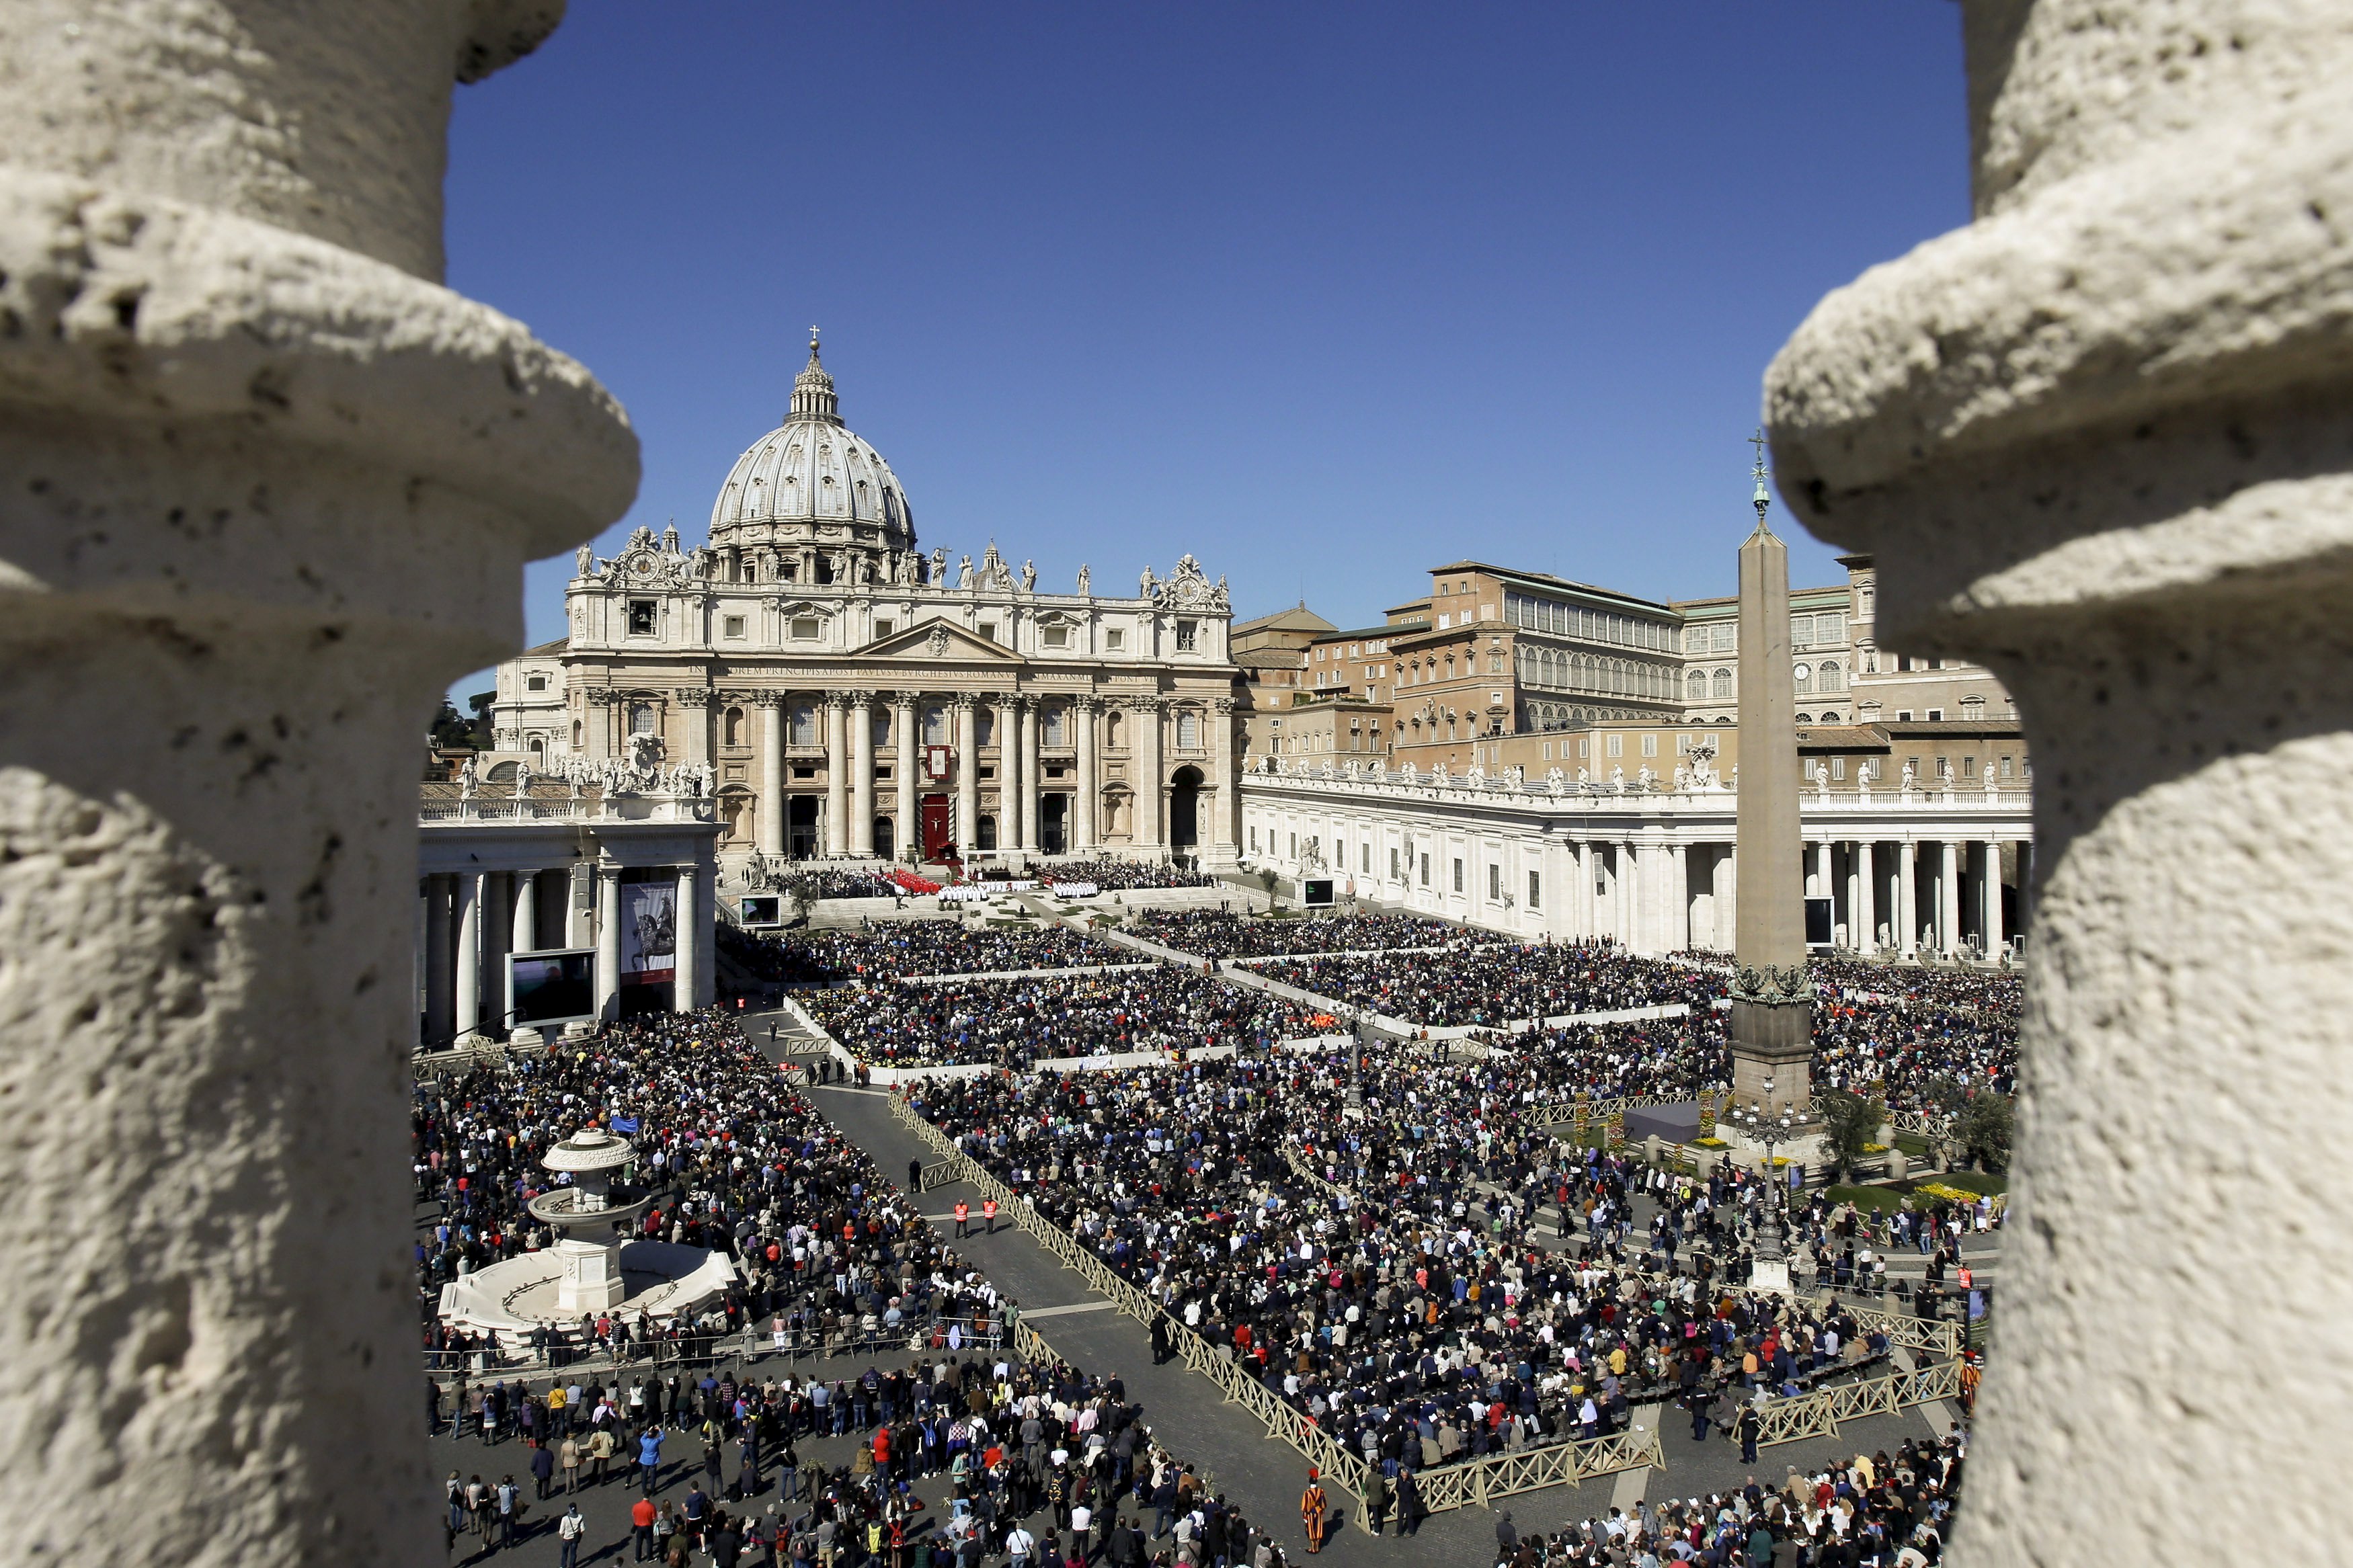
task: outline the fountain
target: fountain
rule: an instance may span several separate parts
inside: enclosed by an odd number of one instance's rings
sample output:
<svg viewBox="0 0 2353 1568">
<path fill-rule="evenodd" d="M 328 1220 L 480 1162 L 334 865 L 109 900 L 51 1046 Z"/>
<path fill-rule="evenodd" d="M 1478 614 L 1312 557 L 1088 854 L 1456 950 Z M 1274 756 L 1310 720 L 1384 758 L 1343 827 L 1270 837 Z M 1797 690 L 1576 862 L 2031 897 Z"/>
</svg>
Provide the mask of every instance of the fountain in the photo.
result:
<svg viewBox="0 0 2353 1568">
<path fill-rule="evenodd" d="M 607 1313 L 624 1321 L 691 1313 L 725 1290 L 735 1280 L 734 1268 L 723 1253 L 653 1239 L 629 1239 L 628 1231 L 653 1205 L 653 1194 L 615 1180 L 637 1156 L 629 1142 L 592 1124 L 554 1145 L 543 1157 L 543 1167 L 572 1179 L 529 1200 L 529 1215 L 559 1234 L 554 1247 L 521 1254 L 461 1278 L 443 1287 L 438 1315 L 459 1327 L 493 1332 L 512 1348 L 541 1325 L 561 1328 Z"/>
</svg>

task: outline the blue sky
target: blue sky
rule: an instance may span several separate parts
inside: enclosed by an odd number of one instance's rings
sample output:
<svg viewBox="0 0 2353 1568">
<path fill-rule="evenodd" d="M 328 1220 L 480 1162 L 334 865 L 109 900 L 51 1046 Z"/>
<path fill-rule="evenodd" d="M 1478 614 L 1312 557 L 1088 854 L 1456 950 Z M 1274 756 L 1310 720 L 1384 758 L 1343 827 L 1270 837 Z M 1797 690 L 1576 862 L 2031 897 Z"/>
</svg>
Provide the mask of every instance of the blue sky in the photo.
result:
<svg viewBox="0 0 2353 1568">
<path fill-rule="evenodd" d="M 1346 626 L 1426 588 L 1426 568 L 1466 555 L 1666 598 L 1731 591 L 1764 365 L 1821 293 L 1968 216 L 1957 10 L 1945 0 L 1647 5 L 677 5 L 579 0 L 538 55 L 458 95 L 448 184 L 449 279 L 586 362 L 626 403 L 645 446 L 644 487 L 607 547 L 638 521 L 702 538 L 712 497 L 736 455 L 780 420 L 811 323 L 821 325 L 846 423 L 881 449 L 905 486 L 923 545 L 977 553 L 989 539 L 1059 588 L 1086 562 L 1107 587 L 1191 552 L 1231 582 L 1238 617 L 1305 601 Z M 531 638 L 560 636 L 565 561 L 532 567 L 524 597 Z M 1799 536 L 1792 569 L 1799 583 L 1832 580 L 1831 552 Z"/>
</svg>

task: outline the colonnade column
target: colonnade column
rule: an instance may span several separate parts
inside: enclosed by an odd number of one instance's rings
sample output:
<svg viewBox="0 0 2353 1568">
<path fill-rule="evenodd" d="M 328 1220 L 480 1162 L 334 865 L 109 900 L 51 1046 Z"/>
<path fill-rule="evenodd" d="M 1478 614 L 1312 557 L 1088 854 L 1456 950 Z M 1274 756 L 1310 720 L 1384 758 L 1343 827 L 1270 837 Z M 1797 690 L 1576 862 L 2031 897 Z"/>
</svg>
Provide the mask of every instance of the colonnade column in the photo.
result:
<svg viewBox="0 0 2353 1568">
<path fill-rule="evenodd" d="M 507 1029 L 506 976 L 508 968 L 505 959 L 511 939 L 510 875 L 495 871 L 483 876 L 480 918 L 482 973 L 480 994 L 491 1014 L 490 1031 L 493 1038 L 503 1038 Z"/>
<path fill-rule="evenodd" d="M 579 862 L 569 868 L 565 892 L 564 946 L 575 949 L 588 945 L 593 942 L 594 866 Z"/>
<path fill-rule="evenodd" d="M 789 717 L 781 693 L 761 692 L 753 699 L 761 712 L 758 796 L 755 806 L 755 842 L 760 853 L 773 858 L 784 854 L 786 816 L 785 781 L 786 727 Z"/>
<path fill-rule="evenodd" d="M 691 864 L 680 868 L 677 874 L 674 915 L 673 989 L 673 1011 L 691 1012 L 700 1005 L 695 982 L 703 944 L 701 922 L 699 868 Z"/>
<path fill-rule="evenodd" d="M 892 697 L 893 732 L 897 742 L 894 782 L 896 803 L 894 853 L 902 859 L 920 859 L 922 835 L 917 784 L 922 757 L 919 709 L 915 693 L 899 692 Z"/>
<path fill-rule="evenodd" d="M 1909 959 L 1916 956 L 1918 949 L 1917 868 L 1918 855 L 1916 842 L 1907 838 L 1899 845 L 1896 889 L 1894 903 L 1898 924 L 1897 943 L 1904 957 Z"/>
<path fill-rule="evenodd" d="M 532 871 L 515 872 L 512 910 L 510 952 L 532 952 L 538 944 L 537 928 L 536 887 L 539 873 Z"/>
<path fill-rule="evenodd" d="M 848 726 L 848 693 L 829 691 L 825 701 L 826 813 L 821 841 L 825 854 L 833 858 L 848 854 L 850 838 L 846 826 L 849 814 L 848 790 L 849 763 L 846 732 Z"/>
<path fill-rule="evenodd" d="M 1940 844 L 1938 888 L 1938 945 L 1940 952 L 1948 955 L 1957 952 L 1961 943 L 1961 892 L 1962 843 L 1947 840 Z"/>
<path fill-rule="evenodd" d="M 596 929 L 595 982 L 597 1016 L 608 1020 L 617 1016 L 621 956 L 620 922 L 620 867 L 600 864 L 594 868 L 596 880 Z"/>
<path fill-rule="evenodd" d="M 1095 845 L 1096 758 L 1098 699 L 1082 695 L 1071 703 L 1071 716 L 1076 728 L 1075 737 L 1077 791 L 1071 812 L 1072 844 L 1080 851 L 1092 849 Z"/>
<path fill-rule="evenodd" d="M 1212 761 L 1214 772 L 1210 829 L 1204 838 L 1208 845 L 1219 852 L 1219 860 L 1230 863 L 1237 851 L 1239 788 L 1232 747 L 1235 703 L 1230 697 L 1219 697 L 1211 700 L 1206 721 L 1213 727 Z"/>
<path fill-rule="evenodd" d="M 1571 903 L 1573 937 L 1589 938 L 1598 934 L 1594 871 L 1593 847 L 1589 839 L 1577 840 L 1573 846 L 1577 886 L 1573 894 Z"/>
<path fill-rule="evenodd" d="M 1040 849 L 1040 794 L 1039 731 L 1041 713 L 1036 698 L 1022 698 L 1017 702 L 1018 746 L 1019 756 L 1019 848 L 1034 853 Z"/>
<path fill-rule="evenodd" d="M 1815 845 L 1816 870 L 1818 884 L 1816 896 L 1835 899 L 1836 890 L 1833 881 L 1833 844 L 1826 838 Z"/>
<path fill-rule="evenodd" d="M 1852 903 L 1853 929 L 1851 934 L 1851 945 L 1859 952 L 1868 954 L 1876 949 L 1876 893 L 1873 841 L 1861 840 L 1853 845 L 1855 896 Z"/>
<path fill-rule="evenodd" d="M 480 874 L 461 874 L 455 879 L 455 923 L 457 931 L 454 962 L 453 1037 L 461 1040 L 478 1032 L 480 1012 Z"/>
<path fill-rule="evenodd" d="M 2006 942 L 2001 898 L 2003 883 L 2002 869 L 2002 847 L 2000 842 L 1989 840 L 1982 845 L 1985 872 L 1982 889 L 1983 901 L 1982 923 L 1985 948 L 1989 957 Z"/>
<path fill-rule="evenodd" d="M 1138 763 L 1135 781 L 1136 843 L 1137 847 L 1166 849 L 1164 806 L 1165 784 L 1162 753 L 1163 703 L 1156 696 L 1135 700 L 1131 706 L 1136 730 L 1133 750 Z"/>
<path fill-rule="evenodd" d="M 1664 939 L 1667 951 L 1680 951 L 1691 947 L 1691 901 L 1687 852 L 1685 846 L 1678 842 L 1668 847 L 1666 873 L 1667 893 Z"/>
<path fill-rule="evenodd" d="M 976 710 L 979 700 L 971 693 L 958 693 L 955 699 L 956 804 L 955 840 L 967 865 L 977 847 L 979 805 L 976 747 Z"/>
<path fill-rule="evenodd" d="M 874 773 L 872 695 L 862 692 L 851 696 L 848 714 L 850 745 L 850 797 L 848 809 L 848 853 L 870 858 L 874 853 Z"/>
<path fill-rule="evenodd" d="M 426 1039 L 437 1047 L 456 1033 L 454 1024 L 452 901 L 455 879 L 445 874 L 425 878 L 427 912 L 426 926 Z"/>
</svg>

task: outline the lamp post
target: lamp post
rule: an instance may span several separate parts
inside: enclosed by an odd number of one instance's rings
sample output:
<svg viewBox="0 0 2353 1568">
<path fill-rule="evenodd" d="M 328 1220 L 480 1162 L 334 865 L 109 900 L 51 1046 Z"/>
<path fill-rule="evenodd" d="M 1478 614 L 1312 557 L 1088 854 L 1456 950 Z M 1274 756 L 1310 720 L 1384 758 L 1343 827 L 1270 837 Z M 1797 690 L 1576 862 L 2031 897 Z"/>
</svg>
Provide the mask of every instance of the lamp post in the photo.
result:
<svg viewBox="0 0 2353 1568">
<path fill-rule="evenodd" d="M 1753 1103 L 1736 1121 L 1752 1140 L 1762 1143 L 1766 1152 L 1763 1166 L 1767 1186 L 1758 1219 L 1751 1288 L 1786 1292 L 1791 1289 L 1788 1261 L 1782 1249 L 1780 1230 L 1781 1177 L 1775 1164 L 1775 1149 L 1793 1142 L 1794 1127 L 1790 1110 L 1785 1107 L 1777 1116 L 1770 1110 L 1775 1081 L 1769 1075 L 1763 1079 L 1764 1104 Z"/>
</svg>

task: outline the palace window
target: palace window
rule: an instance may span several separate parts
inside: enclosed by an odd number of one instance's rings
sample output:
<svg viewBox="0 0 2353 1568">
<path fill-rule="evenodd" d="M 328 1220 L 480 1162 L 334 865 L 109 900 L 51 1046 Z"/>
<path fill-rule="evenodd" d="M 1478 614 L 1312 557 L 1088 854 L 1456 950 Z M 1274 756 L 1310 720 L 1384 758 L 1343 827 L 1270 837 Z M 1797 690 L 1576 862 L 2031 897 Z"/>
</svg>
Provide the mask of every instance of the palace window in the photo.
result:
<svg viewBox="0 0 2353 1568">
<path fill-rule="evenodd" d="M 790 624 L 790 637 L 797 640 L 815 640 L 820 636 L 820 620 L 816 616 L 795 617 Z"/>
<path fill-rule="evenodd" d="M 892 637 L 895 630 L 895 620 L 884 618 L 876 620 L 874 624 L 874 637 L 878 639 Z"/>
<path fill-rule="evenodd" d="M 1487 895 L 1490 903 L 1500 902 L 1502 898 L 1501 865 L 1491 863 L 1489 867 L 1488 889 Z"/>
<path fill-rule="evenodd" d="M 532 692 L 543 692 L 547 688 L 547 678 L 543 675 L 535 674 L 527 678 L 526 689 Z"/>
<path fill-rule="evenodd" d="M 1051 747 L 1058 747 L 1068 744 L 1066 710 L 1058 707 L 1046 710 L 1041 722 L 1042 744 Z"/>
<path fill-rule="evenodd" d="M 723 634 L 726 638 L 740 639 L 745 636 L 745 617 L 739 615 L 723 616 Z"/>
<path fill-rule="evenodd" d="M 1464 861 L 1459 858 L 1454 858 L 1451 862 L 1452 889 L 1455 893 L 1460 894 L 1465 891 L 1465 873 Z"/>
<path fill-rule="evenodd" d="M 1123 650 L 1124 644 L 1124 633 L 1123 629 L 1113 628 L 1105 631 L 1105 647 L 1108 651 L 1116 652 Z"/>
<path fill-rule="evenodd" d="M 1430 886 L 1430 856 L 1426 853 L 1419 856 L 1419 884 L 1424 887 Z"/>
<path fill-rule="evenodd" d="M 1188 709 L 1178 713 L 1176 723 L 1176 743 L 1181 748 L 1198 748 L 1200 744 L 1200 723 L 1198 715 Z"/>
<path fill-rule="evenodd" d="M 628 634 L 634 636 L 654 636 L 658 628 L 658 603 L 650 599 L 630 600 L 628 611 Z"/>
<path fill-rule="evenodd" d="M 1527 874 L 1526 907 L 1532 910 L 1541 910 L 1541 875 L 1536 869 L 1528 869 Z"/>
<path fill-rule="evenodd" d="M 790 741 L 794 746 L 814 746 L 819 743 L 818 721 L 815 705 L 805 702 L 792 704 L 788 715 Z"/>
<path fill-rule="evenodd" d="M 977 627 L 977 633 L 983 638 L 993 643 L 998 641 L 997 623 L 980 623 Z"/>
<path fill-rule="evenodd" d="M 652 735 L 656 729 L 656 716 L 653 705 L 644 702 L 634 702 L 628 708 L 628 732 L 633 735 Z"/>
<path fill-rule="evenodd" d="M 1178 652 L 1188 652 L 1197 650 L 1198 622 L 1187 619 L 1179 619 L 1176 626 L 1176 647 Z"/>
<path fill-rule="evenodd" d="M 923 741 L 927 744 L 944 744 L 949 742 L 949 723 L 947 708 L 938 705 L 933 705 L 923 708 L 922 719 Z"/>
<path fill-rule="evenodd" d="M 1052 626 L 1043 628 L 1042 635 L 1043 646 L 1058 649 L 1067 647 L 1070 640 L 1069 628 L 1061 626 Z"/>
</svg>

